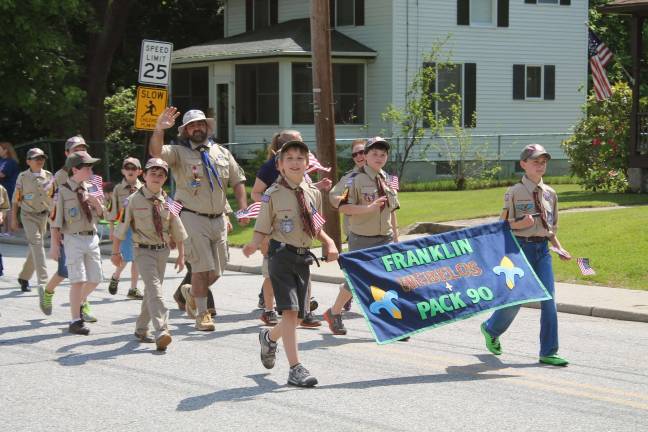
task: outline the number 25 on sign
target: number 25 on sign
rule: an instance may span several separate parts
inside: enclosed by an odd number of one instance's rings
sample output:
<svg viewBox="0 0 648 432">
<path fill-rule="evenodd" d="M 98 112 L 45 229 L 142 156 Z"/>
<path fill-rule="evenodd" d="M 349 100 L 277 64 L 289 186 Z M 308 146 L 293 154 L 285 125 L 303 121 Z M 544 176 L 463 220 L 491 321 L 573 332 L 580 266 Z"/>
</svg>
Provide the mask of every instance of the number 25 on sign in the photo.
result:
<svg viewBox="0 0 648 432">
<path fill-rule="evenodd" d="M 150 84 L 168 87 L 171 56 L 173 49 L 173 44 L 168 42 L 164 42 L 148 40 L 142 40 L 139 75 L 139 82 L 143 84 Z"/>
</svg>

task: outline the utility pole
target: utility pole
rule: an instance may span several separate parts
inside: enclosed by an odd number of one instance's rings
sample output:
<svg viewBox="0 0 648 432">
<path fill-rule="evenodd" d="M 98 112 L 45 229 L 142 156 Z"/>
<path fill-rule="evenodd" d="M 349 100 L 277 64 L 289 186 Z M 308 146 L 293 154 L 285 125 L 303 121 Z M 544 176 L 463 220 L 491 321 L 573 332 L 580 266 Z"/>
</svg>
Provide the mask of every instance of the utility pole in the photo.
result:
<svg viewBox="0 0 648 432">
<path fill-rule="evenodd" d="M 337 165 L 335 139 L 335 121 L 332 88 L 332 80 L 329 13 L 329 0 L 311 0 L 311 18 L 310 22 L 311 34 L 313 86 L 313 107 L 317 146 L 317 156 L 321 163 L 332 168 L 326 175 L 334 184 L 337 170 Z M 334 241 L 341 252 L 341 238 L 339 213 L 331 207 L 327 198 L 328 194 L 323 192 L 324 215 L 326 222 L 325 229 L 327 233 Z"/>
</svg>

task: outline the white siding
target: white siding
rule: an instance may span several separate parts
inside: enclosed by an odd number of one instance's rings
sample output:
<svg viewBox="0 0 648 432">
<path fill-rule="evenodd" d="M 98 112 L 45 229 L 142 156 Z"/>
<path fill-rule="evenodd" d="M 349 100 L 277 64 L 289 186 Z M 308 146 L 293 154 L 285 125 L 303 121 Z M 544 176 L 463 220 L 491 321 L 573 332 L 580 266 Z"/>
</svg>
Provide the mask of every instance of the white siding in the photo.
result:
<svg viewBox="0 0 648 432">
<path fill-rule="evenodd" d="M 245 32 L 245 0 L 228 0 L 225 5 L 226 10 L 225 17 L 224 37 L 228 37 Z"/>
</svg>

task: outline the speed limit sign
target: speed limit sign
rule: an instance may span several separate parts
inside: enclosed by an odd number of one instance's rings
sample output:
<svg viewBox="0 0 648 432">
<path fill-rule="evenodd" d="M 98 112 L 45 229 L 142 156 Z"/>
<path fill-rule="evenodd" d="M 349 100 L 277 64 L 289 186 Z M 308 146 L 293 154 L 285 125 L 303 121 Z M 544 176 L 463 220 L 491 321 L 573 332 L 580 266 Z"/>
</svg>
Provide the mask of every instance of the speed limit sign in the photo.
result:
<svg viewBox="0 0 648 432">
<path fill-rule="evenodd" d="M 170 69 L 171 54 L 173 50 L 173 44 L 169 42 L 165 42 L 149 40 L 142 40 L 139 74 L 139 82 L 145 84 L 149 84 L 161 86 L 168 86 Z"/>
</svg>

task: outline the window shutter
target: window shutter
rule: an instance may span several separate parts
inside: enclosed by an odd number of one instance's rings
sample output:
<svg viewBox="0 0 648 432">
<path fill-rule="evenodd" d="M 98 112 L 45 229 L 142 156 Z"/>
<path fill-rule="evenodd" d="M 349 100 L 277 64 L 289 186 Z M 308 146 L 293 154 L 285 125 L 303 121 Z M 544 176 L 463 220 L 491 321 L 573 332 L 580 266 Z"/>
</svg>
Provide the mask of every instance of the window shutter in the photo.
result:
<svg viewBox="0 0 648 432">
<path fill-rule="evenodd" d="M 476 110 L 476 63 L 466 63 L 464 66 L 464 99 L 463 103 L 464 115 L 463 121 L 464 127 L 469 128 L 476 127 L 476 120 L 475 116 Z"/>
<path fill-rule="evenodd" d="M 536 4 L 537 2 L 537 0 L 525 0 L 525 3 L 530 4 Z"/>
<path fill-rule="evenodd" d="M 544 100 L 555 100 L 555 65 L 544 65 Z"/>
<path fill-rule="evenodd" d="M 497 27 L 509 27 L 509 0 L 498 0 L 497 7 Z"/>
<path fill-rule="evenodd" d="M 525 65 L 518 65 L 513 65 L 513 100 L 525 100 Z"/>
<path fill-rule="evenodd" d="M 245 13 L 246 27 L 246 31 L 250 31 L 253 30 L 253 0 L 246 0 L 245 5 Z"/>
<path fill-rule="evenodd" d="M 363 26 L 365 18 L 364 14 L 365 10 L 365 1 L 363 0 L 355 0 L 355 25 L 358 26 Z"/>
<path fill-rule="evenodd" d="M 274 25 L 278 23 L 278 0 L 270 0 L 270 20 L 269 24 L 270 26 Z"/>
<path fill-rule="evenodd" d="M 336 0 L 329 0 L 330 16 L 330 28 L 335 28 L 335 23 L 336 9 L 335 11 Z"/>
<path fill-rule="evenodd" d="M 560 5 L 570 5 L 571 3 L 571 1 L 569 0 L 560 0 Z"/>
<path fill-rule="evenodd" d="M 469 25 L 469 8 L 470 0 L 457 0 L 457 25 Z"/>
</svg>

